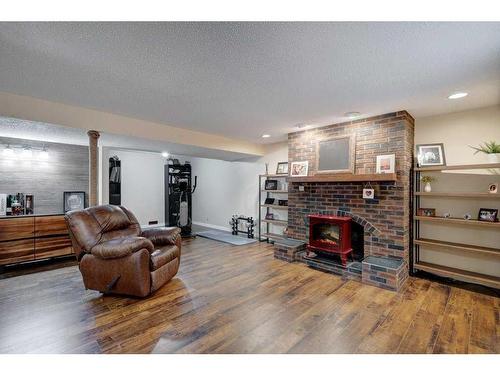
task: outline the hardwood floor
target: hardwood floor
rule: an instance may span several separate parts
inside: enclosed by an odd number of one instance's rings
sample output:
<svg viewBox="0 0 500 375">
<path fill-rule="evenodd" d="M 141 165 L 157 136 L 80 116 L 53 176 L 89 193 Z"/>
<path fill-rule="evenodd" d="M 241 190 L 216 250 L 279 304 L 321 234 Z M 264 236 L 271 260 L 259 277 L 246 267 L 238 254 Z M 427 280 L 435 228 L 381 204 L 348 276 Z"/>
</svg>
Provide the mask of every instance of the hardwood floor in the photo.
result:
<svg viewBox="0 0 500 375">
<path fill-rule="evenodd" d="M 75 265 L 0 279 L 0 353 L 397 353 L 500 353 L 500 298 L 465 290 L 422 279 L 410 278 L 406 289 L 398 294 L 310 269 L 302 264 L 290 264 L 274 259 L 271 246 L 264 243 L 244 246 L 234 246 L 201 238 L 184 241 L 180 272 L 177 277 L 149 298 L 143 300 L 114 296 L 104 296 L 97 292 L 84 290 L 79 271 Z"/>
</svg>

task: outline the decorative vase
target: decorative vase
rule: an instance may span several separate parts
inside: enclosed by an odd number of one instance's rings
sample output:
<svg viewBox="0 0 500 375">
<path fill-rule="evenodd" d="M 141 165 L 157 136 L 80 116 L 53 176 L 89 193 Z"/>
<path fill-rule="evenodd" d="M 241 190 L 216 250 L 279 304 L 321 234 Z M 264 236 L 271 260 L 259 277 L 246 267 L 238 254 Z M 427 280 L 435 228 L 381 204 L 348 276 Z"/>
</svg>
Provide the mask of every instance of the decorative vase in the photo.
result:
<svg viewBox="0 0 500 375">
<path fill-rule="evenodd" d="M 500 153 L 489 153 L 491 154 L 487 154 L 488 160 L 491 163 L 500 163 Z"/>
<path fill-rule="evenodd" d="M 424 191 L 427 192 L 431 192 L 432 190 L 431 185 L 428 181 L 426 184 L 425 182 Z"/>
</svg>

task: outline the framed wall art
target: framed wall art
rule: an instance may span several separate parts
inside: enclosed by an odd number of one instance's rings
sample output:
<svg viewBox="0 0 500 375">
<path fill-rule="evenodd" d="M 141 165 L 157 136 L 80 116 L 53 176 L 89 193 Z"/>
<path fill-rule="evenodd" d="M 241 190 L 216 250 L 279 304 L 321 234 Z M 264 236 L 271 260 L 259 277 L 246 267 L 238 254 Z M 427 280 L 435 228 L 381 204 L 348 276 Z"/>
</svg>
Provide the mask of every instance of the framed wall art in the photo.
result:
<svg viewBox="0 0 500 375">
<path fill-rule="evenodd" d="M 78 192 L 64 192 L 63 195 L 63 203 L 64 211 L 65 213 L 69 211 L 76 210 L 82 210 L 86 207 L 85 202 L 85 192 L 80 191 Z"/>
<path fill-rule="evenodd" d="M 437 143 L 435 144 L 420 144 L 416 146 L 418 166 L 422 167 L 427 166 L 445 166 L 446 164 L 445 156 L 444 151 L 444 147 L 443 143 Z"/>
<path fill-rule="evenodd" d="M 389 155 L 378 155 L 376 158 L 376 173 L 378 174 L 395 173 L 395 154 L 391 154 Z"/>
<path fill-rule="evenodd" d="M 276 172 L 276 174 L 288 174 L 288 162 L 278 162 Z"/>
<path fill-rule="evenodd" d="M 308 161 L 299 161 L 295 162 L 291 162 L 291 176 L 293 177 L 297 177 L 308 176 Z"/>
</svg>

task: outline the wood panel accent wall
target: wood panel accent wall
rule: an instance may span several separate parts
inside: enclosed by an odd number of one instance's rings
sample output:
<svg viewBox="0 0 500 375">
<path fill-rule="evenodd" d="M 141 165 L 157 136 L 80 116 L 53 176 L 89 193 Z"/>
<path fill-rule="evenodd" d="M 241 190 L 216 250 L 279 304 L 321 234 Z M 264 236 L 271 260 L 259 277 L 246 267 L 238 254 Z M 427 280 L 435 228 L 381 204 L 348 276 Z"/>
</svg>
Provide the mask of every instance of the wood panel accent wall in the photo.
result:
<svg viewBox="0 0 500 375">
<path fill-rule="evenodd" d="M 85 191 L 88 195 L 89 179 L 89 162 L 88 147 L 84 146 L 34 141 L 15 138 L 0 137 L 0 146 L 9 144 L 13 146 L 28 146 L 41 149 L 45 145 L 48 149 L 50 158 L 46 161 L 38 160 L 35 153 L 33 160 L 9 159 L 0 154 L 0 193 L 11 194 L 20 193 L 33 194 L 35 214 L 43 215 L 63 212 L 63 191 Z"/>
<path fill-rule="evenodd" d="M 0 219 L 0 265 L 6 265 L 30 261 L 68 255 L 72 254 L 73 250 L 63 215 L 55 216 L 8 217 Z"/>
</svg>

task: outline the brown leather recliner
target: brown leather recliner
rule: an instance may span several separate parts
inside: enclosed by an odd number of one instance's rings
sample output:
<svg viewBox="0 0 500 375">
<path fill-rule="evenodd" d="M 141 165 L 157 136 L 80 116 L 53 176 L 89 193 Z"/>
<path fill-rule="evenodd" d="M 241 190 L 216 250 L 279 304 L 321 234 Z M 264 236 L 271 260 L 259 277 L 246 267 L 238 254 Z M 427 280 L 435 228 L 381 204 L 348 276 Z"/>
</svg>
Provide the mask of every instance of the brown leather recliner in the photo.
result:
<svg viewBox="0 0 500 375">
<path fill-rule="evenodd" d="M 123 206 L 103 205 L 88 208 L 84 210 L 67 212 L 65 218 L 84 283 L 85 287 L 105 293 L 113 293 L 144 297 L 155 291 L 175 276 L 179 268 L 181 251 L 181 243 L 180 228 L 155 228 L 142 231 L 136 217 Z"/>
</svg>

